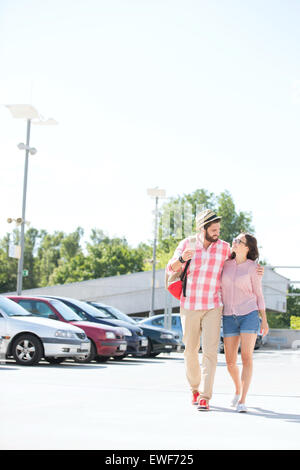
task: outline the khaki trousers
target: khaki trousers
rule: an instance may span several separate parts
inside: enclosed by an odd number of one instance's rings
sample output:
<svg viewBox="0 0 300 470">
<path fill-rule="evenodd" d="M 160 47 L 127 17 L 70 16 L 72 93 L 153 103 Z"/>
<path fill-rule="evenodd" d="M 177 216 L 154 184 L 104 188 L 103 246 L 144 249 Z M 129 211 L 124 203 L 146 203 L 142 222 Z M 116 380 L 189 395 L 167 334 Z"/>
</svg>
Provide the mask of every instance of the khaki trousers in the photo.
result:
<svg viewBox="0 0 300 470">
<path fill-rule="evenodd" d="M 199 390 L 200 394 L 200 398 L 204 398 L 208 400 L 212 397 L 214 379 L 217 363 L 217 358 L 220 335 L 220 328 L 223 306 L 218 308 L 207 310 L 188 310 L 181 308 L 180 313 L 183 332 L 183 342 L 185 345 L 185 350 L 184 354 L 186 374 L 191 390 L 194 391 Z M 202 372 L 200 366 L 199 357 L 200 339 L 202 333 Z"/>
</svg>

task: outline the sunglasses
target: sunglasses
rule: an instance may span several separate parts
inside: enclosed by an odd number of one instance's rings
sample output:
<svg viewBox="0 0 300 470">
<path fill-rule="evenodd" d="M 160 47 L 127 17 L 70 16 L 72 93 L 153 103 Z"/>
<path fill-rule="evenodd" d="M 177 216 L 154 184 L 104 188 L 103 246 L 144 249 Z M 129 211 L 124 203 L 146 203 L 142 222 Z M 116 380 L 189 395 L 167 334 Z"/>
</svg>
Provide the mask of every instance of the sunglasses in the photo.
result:
<svg viewBox="0 0 300 470">
<path fill-rule="evenodd" d="M 233 243 L 239 244 L 238 245 L 242 243 L 243 244 L 246 246 L 247 246 L 247 243 L 242 240 L 238 238 L 234 238 L 233 241 Z"/>
</svg>

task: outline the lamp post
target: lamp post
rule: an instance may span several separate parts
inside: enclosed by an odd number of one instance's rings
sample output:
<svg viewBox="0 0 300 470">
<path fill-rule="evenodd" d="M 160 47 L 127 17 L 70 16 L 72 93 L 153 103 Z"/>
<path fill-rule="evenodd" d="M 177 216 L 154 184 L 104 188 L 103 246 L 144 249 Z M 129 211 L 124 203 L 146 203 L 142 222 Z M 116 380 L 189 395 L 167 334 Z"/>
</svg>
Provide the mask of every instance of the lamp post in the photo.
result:
<svg viewBox="0 0 300 470">
<path fill-rule="evenodd" d="M 33 155 L 37 153 L 37 151 L 34 147 L 30 147 L 30 139 L 31 123 L 42 125 L 52 125 L 58 123 L 53 119 L 44 119 L 32 105 L 15 104 L 17 105 L 6 105 L 14 118 L 22 119 L 26 119 L 27 125 L 26 144 L 22 143 L 18 144 L 18 148 L 21 150 L 25 150 L 25 159 L 24 174 L 23 187 L 22 210 L 20 241 L 20 255 L 18 263 L 17 284 L 17 295 L 21 295 L 22 291 L 23 272 L 24 256 L 25 215 L 26 209 L 27 182 L 29 154 Z"/>
<path fill-rule="evenodd" d="M 164 198 L 166 193 L 164 189 L 158 189 L 157 187 L 152 189 L 147 189 L 147 194 L 155 198 L 155 215 L 154 232 L 153 255 L 152 279 L 152 288 L 151 303 L 151 307 L 149 315 L 150 317 L 154 315 L 155 290 L 155 285 L 156 263 L 156 250 L 157 236 L 158 214 L 158 199 L 160 198 Z"/>
</svg>

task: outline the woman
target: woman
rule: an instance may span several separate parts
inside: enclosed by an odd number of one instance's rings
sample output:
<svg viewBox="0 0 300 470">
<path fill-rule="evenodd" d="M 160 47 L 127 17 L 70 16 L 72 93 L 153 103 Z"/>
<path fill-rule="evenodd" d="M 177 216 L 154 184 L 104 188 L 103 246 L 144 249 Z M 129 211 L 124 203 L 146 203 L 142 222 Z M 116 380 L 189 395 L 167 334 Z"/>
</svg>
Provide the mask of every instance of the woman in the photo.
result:
<svg viewBox="0 0 300 470">
<path fill-rule="evenodd" d="M 251 380 L 253 364 L 252 357 L 259 327 L 259 312 L 262 319 L 261 329 L 264 337 L 268 332 L 268 326 L 261 283 L 261 277 L 258 276 L 255 262 L 259 257 L 256 238 L 247 233 L 243 233 L 233 240 L 231 259 L 225 262 L 222 274 L 221 286 L 223 305 L 223 335 L 226 361 L 228 370 L 235 384 L 235 395 L 231 404 L 240 412 L 247 412 L 245 401 Z M 241 344 L 242 373 L 240 379 L 237 359 L 239 344 Z"/>
</svg>

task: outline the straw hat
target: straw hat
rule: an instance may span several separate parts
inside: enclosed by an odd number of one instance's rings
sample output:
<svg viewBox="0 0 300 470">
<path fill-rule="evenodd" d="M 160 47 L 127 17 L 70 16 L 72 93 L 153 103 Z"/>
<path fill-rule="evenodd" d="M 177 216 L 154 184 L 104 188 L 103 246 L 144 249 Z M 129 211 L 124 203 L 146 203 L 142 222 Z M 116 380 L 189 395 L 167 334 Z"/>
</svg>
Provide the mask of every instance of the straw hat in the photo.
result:
<svg viewBox="0 0 300 470">
<path fill-rule="evenodd" d="M 206 224 L 215 221 L 220 221 L 221 219 L 221 217 L 211 210 L 207 209 L 208 210 L 204 210 L 198 214 L 197 213 L 196 220 L 196 230 L 197 232 L 201 230 Z"/>
</svg>

